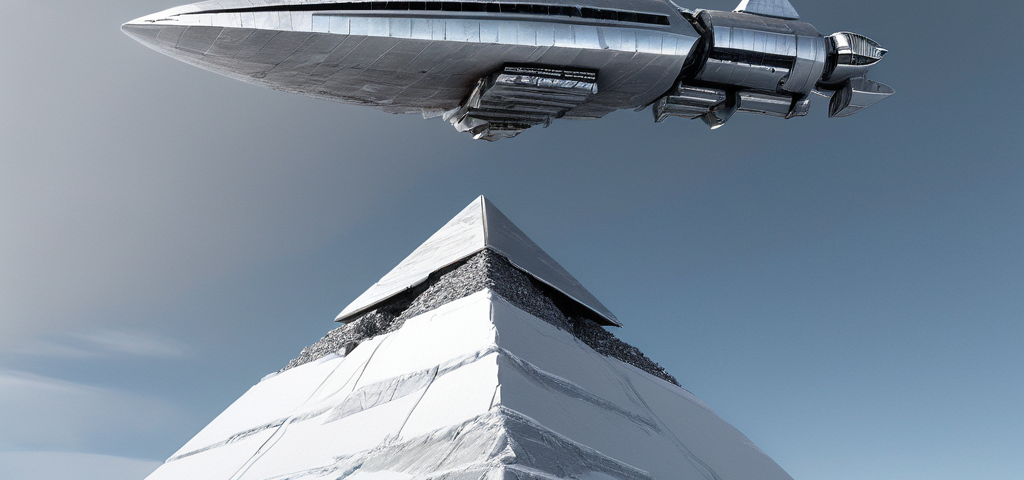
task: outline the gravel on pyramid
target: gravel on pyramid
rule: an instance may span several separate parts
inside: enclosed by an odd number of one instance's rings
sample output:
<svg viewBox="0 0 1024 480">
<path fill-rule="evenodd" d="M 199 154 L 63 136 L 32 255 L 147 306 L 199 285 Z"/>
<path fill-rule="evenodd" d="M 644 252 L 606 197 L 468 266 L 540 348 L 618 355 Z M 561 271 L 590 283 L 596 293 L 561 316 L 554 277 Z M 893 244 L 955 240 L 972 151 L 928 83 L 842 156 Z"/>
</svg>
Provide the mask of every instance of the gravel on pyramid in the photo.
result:
<svg viewBox="0 0 1024 480">
<path fill-rule="evenodd" d="M 506 258 L 490 249 L 485 249 L 454 267 L 435 273 L 420 287 L 362 314 L 344 325 L 330 332 L 318 342 L 306 348 L 281 371 L 286 370 L 343 350 L 349 351 L 364 340 L 396 330 L 402 326 L 405 320 L 455 300 L 485 289 L 491 290 L 520 309 L 571 333 L 597 352 L 620 360 L 677 385 L 678 381 L 662 367 L 647 357 L 638 349 L 620 340 L 601 326 L 586 309 L 573 308 L 572 302 L 555 290 L 546 287 L 512 265 Z"/>
<path fill-rule="evenodd" d="M 684 389 L 661 367 L 601 327 L 618 321 L 567 273 L 551 276 L 564 270 L 519 231 L 522 246 L 489 244 L 457 252 L 428 255 L 433 271 L 408 276 L 400 285 L 338 316 L 347 323 L 308 348 L 280 372 L 261 380 L 156 470 L 148 479 L 211 479 L 492 480 L 615 479 L 792 480 L 790 476 L 741 433 L 718 417 L 706 404 Z M 479 219 L 486 231 L 495 227 L 490 219 L 512 224 L 482 197 L 475 202 L 491 217 Z M 545 280 L 528 268 L 541 264 Z M 406 264 L 406 271 L 426 270 L 422 265 Z M 523 259 L 531 250 L 541 258 Z"/>
<path fill-rule="evenodd" d="M 593 313 L 596 320 L 604 324 L 620 326 L 618 319 L 571 275 L 532 241 L 486 198 L 479 196 L 380 280 L 345 308 L 335 320 L 343 322 L 350 320 L 353 316 L 416 286 L 424 282 L 431 274 L 462 260 L 477 252 L 488 249 L 498 252 L 514 265 L 526 272 L 539 281 L 562 293 Z"/>
</svg>

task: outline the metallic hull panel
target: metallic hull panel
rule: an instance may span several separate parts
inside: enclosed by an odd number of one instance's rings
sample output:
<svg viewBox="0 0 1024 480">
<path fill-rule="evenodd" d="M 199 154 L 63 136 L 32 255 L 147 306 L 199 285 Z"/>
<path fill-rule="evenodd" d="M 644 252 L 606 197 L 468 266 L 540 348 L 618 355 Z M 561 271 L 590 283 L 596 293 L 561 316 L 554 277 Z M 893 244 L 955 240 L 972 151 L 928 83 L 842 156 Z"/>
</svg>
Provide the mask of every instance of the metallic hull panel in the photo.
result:
<svg viewBox="0 0 1024 480">
<path fill-rule="evenodd" d="M 788 92 L 805 96 L 812 90 L 824 67 L 826 53 L 823 37 L 808 23 L 738 13 L 704 11 L 701 15 L 703 21 L 711 27 L 713 46 L 705 67 L 697 76 L 697 80 L 715 84 L 739 86 L 771 92 Z"/>
<path fill-rule="evenodd" d="M 274 89 L 353 104 L 373 106 L 389 112 L 404 113 L 457 108 L 478 79 L 510 63 L 567 66 L 600 71 L 598 95 L 566 114 L 565 118 L 597 118 L 620 108 L 643 108 L 670 89 L 699 36 L 685 21 L 672 26 L 647 28 L 516 19 L 494 19 L 465 12 L 458 18 L 385 14 L 364 15 L 308 12 L 262 12 L 254 13 L 223 13 L 171 16 L 156 14 L 148 21 L 125 24 L 126 33 L 155 50 L 191 64 L 241 80 Z"/>
<path fill-rule="evenodd" d="M 413 0 L 223 0 L 182 6 L 136 19 L 121 26 L 126 33 L 147 46 L 182 61 L 247 82 L 282 91 L 351 104 L 374 107 L 392 113 L 420 113 L 426 118 L 441 116 L 460 131 L 488 141 L 513 137 L 532 126 L 549 125 L 555 118 L 594 119 L 620 109 L 641 109 L 654 104 L 656 122 L 671 116 L 699 118 L 715 129 L 721 126 L 737 111 L 789 118 L 806 115 L 811 91 L 835 97 L 829 116 L 846 116 L 892 93 L 889 87 L 857 90 L 850 86 L 887 52 L 871 39 L 846 31 L 824 37 L 811 25 L 802 21 L 787 0 L 743 0 L 734 12 L 684 9 L 671 0 Z M 505 70 L 518 69 L 592 75 L 590 93 L 580 98 L 559 89 L 527 92 L 519 87 L 486 93 L 488 82 Z M 711 98 L 692 98 L 680 91 L 714 90 L 718 104 L 706 105 Z"/>
<path fill-rule="evenodd" d="M 785 19 L 799 19 L 799 15 L 788 0 L 742 0 L 735 10 L 737 12 L 743 12 Z"/>
</svg>

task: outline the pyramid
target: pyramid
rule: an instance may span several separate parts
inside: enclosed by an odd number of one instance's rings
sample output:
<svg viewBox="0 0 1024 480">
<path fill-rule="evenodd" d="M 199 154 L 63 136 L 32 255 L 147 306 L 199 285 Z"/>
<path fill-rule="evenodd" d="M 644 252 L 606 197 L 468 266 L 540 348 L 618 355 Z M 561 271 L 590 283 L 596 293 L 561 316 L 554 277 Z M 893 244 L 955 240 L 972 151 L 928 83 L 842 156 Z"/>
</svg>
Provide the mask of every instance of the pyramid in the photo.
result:
<svg viewBox="0 0 1024 480">
<path fill-rule="evenodd" d="M 425 281 L 429 275 L 485 249 L 492 250 L 500 254 L 517 267 L 589 309 L 605 324 L 621 326 L 615 316 L 571 275 L 532 241 L 487 199 L 481 195 L 433 235 L 390 272 L 345 308 L 337 317 L 336 321 L 344 321 L 402 292 L 415 287 Z"/>
<path fill-rule="evenodd" d="M 337 316 L 343 323 L 278 372 L 261 380 L 149 476 L 150 480 L 180 479 L 513 480 L 607 479 L 792 480 L 777 464 L 639 350 L 615 338 L 605 327 L 619 323 L 608 310 L 482 196 L 469 206 Z"/>
</svg>

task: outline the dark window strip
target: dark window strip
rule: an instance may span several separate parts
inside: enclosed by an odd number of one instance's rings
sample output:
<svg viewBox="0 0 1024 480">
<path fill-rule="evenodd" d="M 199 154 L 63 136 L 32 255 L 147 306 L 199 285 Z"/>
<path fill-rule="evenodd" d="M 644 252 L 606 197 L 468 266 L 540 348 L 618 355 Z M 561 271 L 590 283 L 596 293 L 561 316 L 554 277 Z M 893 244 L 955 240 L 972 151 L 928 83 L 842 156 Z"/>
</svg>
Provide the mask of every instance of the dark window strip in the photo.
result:
<svg viewBox="0 0 1024 480">
<path fill-rule="evenodd" d="M 794 58 L 789 56 L 766 53 L 741 50 L 713 48 L 709 57 L 717 60 L 755 65 L 788 69 L 792 68 L 794 62 Z"/>
<path fill-rule="evenodd" d="M 178 15 L 225 13 L 244 13 L 286 11 L 292 12 L 305 11 L 438 11 L 507 13 L 536 15 L 559 16 L 616 21 L 621 22 L 660 25 L 669 25 L 669 18 L 663 15 L 574 6 L 515 3 L 451 2 L 432 2 L 416 1 L 406 2 L 372 1 L 368 2 L 301 4 L 206 10 L 199 12 L 182 13 Z"/>
</svg>

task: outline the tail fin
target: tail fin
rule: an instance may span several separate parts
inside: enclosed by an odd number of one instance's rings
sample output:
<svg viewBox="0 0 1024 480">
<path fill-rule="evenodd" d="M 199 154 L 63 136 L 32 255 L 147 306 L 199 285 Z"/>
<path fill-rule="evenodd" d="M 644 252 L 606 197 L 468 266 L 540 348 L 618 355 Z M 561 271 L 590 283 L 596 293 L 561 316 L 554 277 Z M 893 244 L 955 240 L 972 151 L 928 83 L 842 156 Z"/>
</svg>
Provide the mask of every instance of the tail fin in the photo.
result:
<svg viewBox="0 0 1024 480">
<path fill-rule="evenodd" d="M 829 117 L 843 117 L 851 115 L 895 93 L 891 87 L 864 77 L 856 77 L 846 81 L 842 88 L 833 93 L 829 107 Z"/>
<path fill-rule="evenodd" d="M 795 9 L 788 0 L 742 0 L 734 11 L 779 18 L 795 20 L 799 19 L 799 15 Z"/>
</svg>

